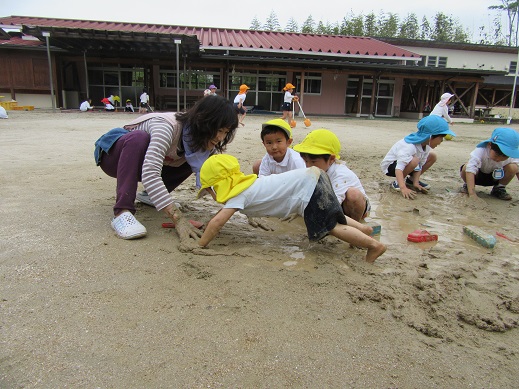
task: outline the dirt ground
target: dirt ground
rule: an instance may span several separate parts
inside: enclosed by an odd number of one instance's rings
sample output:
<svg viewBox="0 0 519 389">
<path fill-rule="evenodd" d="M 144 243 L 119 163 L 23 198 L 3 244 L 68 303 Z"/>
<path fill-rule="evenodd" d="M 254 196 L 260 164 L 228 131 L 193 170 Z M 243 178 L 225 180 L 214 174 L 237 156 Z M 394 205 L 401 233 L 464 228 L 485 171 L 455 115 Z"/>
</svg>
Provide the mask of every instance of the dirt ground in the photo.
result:
<svg viewBox="0 0 519 389">
<path fill-rule="evenodd" d="M 139 202 L 136 216 L 148 229 L 147 238 L 131 241 L 119 240 L 110 227 L 116 182 L 93 163 L 93 142 L 103 133 L 136 117 L 125 113 L 64 113 L 9 111 L 10 119 L 0 120 L 1 203 L 0 210 L 0 388 L 501 388 L 517 388 L 519 375 L 519 244 L 499 237 L 495 249 L 486 249 L 463 234 L 463 225 L 475 225 L 494 235 L 498 231 L 512 238 L 519 236 L 519 183 L 515 178 L 508 188 L 514 200 L 506 202 L 492 198 L 486 188 L 479 188 L 479 201 L 470 201 L 458 192 L 461 182 L 457 171 L 477 143 L 488 138 L 495 124 L 454 124 L 457 137 L 438 146 L 439 161 L 423 178 L 433 186 L 431 193 L 410 201 L 389 190 L 389 179 L 381 174 L 379 163 L 392 144 L 416 129 L 416 121 L 311 117 L 312 127 L 305 128 L 300 118 L 293 134 L 296 144 L 312 129 L 329 128 L 339 136 L 343 149 L 341 156 L 361 179 L 374 207 L 369 220 L 383 226 L 379 239 L 388 245 L 388 251 L 371 266 L 361 260 L 366 253 L 330 237 L 310 246 L 301 218 L 291 221 L 267 220 L 276 231 L 270 232 L 248 226 L 245 218 L 235 215 L 209 247 L 222 255 L 206 256 L 179 252 L 176 232 L 160 227 L 166 216 Z M 228 151 L 239 159 L 245 172 L 266 153 L 260 141 L 260 125 L 272 116 L 248 115 Z M 220 207 L 207 198 L 195 200 L 194 178 L 172 194 L 189 218 L 206 222 Z M 407 243 L 407 233 L 422 228 L 439 235 L 438 243 Z"/>
</svg>

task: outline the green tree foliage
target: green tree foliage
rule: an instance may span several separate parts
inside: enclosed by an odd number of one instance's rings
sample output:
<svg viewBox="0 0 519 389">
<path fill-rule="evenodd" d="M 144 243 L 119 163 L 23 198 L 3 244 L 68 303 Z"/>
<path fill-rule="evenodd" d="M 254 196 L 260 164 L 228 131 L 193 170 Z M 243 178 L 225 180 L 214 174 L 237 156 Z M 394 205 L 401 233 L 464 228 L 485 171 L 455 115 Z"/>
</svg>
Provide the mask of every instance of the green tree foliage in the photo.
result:
<svg viewBox="0 0 519 389">
<path fill-rule="evenodd" d="M 297 22 L 291 17 L 289 20 L 285 29 L 285 32 L 295 32 L 293 33 L 299 32 L 299 27 Z"/>
<path fill-rule="evenodd" d="M 277 17 L 276 13 L 272 10 L 265 24 L 264 29 L 268 31 L 281 31 L 281 27 Z"/>
<path fill-rule="evenodd" d="M 428 40 L 444 42 L 457 42 L 464 43 L 471 42 L 472 38 L 467 29 L 462 26 L 458 20 L 440 11 L 431 19 L 423 16 L 420 23 L 416 14 L 411 13 L 401 20 L 398 14 L 381 12 L 378 16 L 373 12 L 363 15 L 362 13 L 357 15 L 350 12 L 338 23 L 315 21 L 311 15 L 304 21 L 300 28 L 297 22 L 291 16 L 284 31 L 289 32 L 297 32 L 314 34 L 380 37 Z M 479 37 L 476 43 L 485 44 L 494 44 L 499 45 L 517 43 L 517 22 L 519 1 L 501 0 L 502 4 L 488 7 L 498 12 L 506 12 L 508 16 L 508 33 L 504 34 L 500 19 L 497 15 L 489 29 L 483 26 L 479 28 Z M 262 29 L 270 31 L 282 31 L 276 13 L 272 11 Z M 261 30 L 261 24 L 255 16 L 251 23 L 251 30 Z"/>
<path fill-rule="evenodd" d="M 513 43 L 516 47 L 519 44 L 517 39 L 518 35 L 518 25 L 517 21 L 519 6 L 519 2 L 517 1 L 501 0 L 501 4 L 489 6 L 488 9 L 492 10 L 496 10 L 507 14 L 508 26 L 508 33 L 507 37 L 508 45 L 512 46 Z"/>
<path fill-rule="evenodd" d="M 403 20 L 399 28 L 398 37 L 408 39 L 420 39 L 420 28 L 416 14 L 410 12 Z"/>
<path fill-rule="evenodd" d="M 261 25 L 257 17 L 258 16 L 254 16 L 253 20 L 251 21 L 250 30 L 259 30 L 261 29 Z"/>
<path fill-rule="evenodd" d="M 312 17 L 311 15 L 310 15 L 303 24 L 302 27 L 301 32 L 304 33 L 314 33 L 315 26 L 315 22 Z"/>
</svg>

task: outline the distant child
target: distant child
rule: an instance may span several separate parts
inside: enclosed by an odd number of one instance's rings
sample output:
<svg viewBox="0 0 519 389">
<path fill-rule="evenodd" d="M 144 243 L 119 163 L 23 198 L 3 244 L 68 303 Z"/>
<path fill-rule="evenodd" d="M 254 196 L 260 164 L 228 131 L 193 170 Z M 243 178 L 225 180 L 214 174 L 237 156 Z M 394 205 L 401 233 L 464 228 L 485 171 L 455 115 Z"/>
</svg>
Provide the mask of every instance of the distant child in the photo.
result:
<svg viewBox="0 0 519 389">
<path fill-rule="evenodd" d="M 216 95 L 216 93 L 217 87 L 213 84 L 209 86 L 208 89 L 204 90 L 204 97 L 207 96 L 212 95 Z"/>
<path fill-rule="evenodd" d="M 506 187 L 511 181 L 515 175 L 519 180 L 519 135 L 515 130 L 508 128 L 496 128 L 489 139 L 478 144 L 475 149 L 471 152 L 470 157 L 467 163 L 461 166 L 460 173 L 461 177 L 465 183 L 462 188 L 462 193 L 466 193 L 471 198 L 478 198 L 475 189 L 475 185 L 484 186 L 493 186 L 490 195 L 502 200 L 510 200 L 513 198 L 506 192 Z"/>
<path fill-rule="evenodd" d="M 298 99 L 297 98 L 293 93 L 294 89 L 295 91 L 295 86 L 290 83 L 287 83 L 285 87 L 283 88 L 284 94 L 284 101 L 282 106 L 282 110 L 283 114 L 281 119 L 286 120 L 287 120 L 289 124 L 290 124 L 292 120 L 293 112 L 292 106 L 294 99 Z"/>
<path fill-rule="evenodd" d="M 239 92 L 235 98 L 234 101 L 234 106 L 236 110 L 237 111 L 239 124 L 243 127 L 244 125 L 243 121 L 246 115 L 246 108 L 244 107 L 244 103 L 246 96 L 247 93 L 250 88 L 247 85 L 243 84 L 239 87 Z"/>
<path fill-rule="evenodd" d="M 127 99 L 126 101 L 125 112 L 135 112 L 134 109 L 134 108 L 130 99 Z"/>
<path fill-rule="evenodd" d="M 409 135 L 395 143 L 383 159 L 380 165 L 383 173 L 388 176 L 397 178 L 390 184 L 393 190 L 401 192 L 402 196 L 407 199 L 414 199 L 416 195 L 415 189 L 426 194 L 430 188 L 430 185 L 419 180 L 421 175 L 431 167 L 437 161 L 437 156 L 432 150 L 442 143 L 443 137 L 447 135 L 456 136 L 449 128 L 449 126 L 444 119 L 436 115 L 430 115 L 421 119 L 417 125 L 418 131 Z"/>
<path fill-rule="evenodd" d="M 200 173 L 203 193 L 204 187 L 218 203 L 224 204 L 223 208 L 210 220 L 199 242 L 200 247 L 206 247 L 217 235 L 221 229 L 237 210 L 250 217 L 274 217 L 283 218 L 295 213 L 303 217 L 307 230 L 310 241 L 317 241 L 329 234 L 355 246 L 367 249 L 365 260 L 372 263 L 385 252 L 387 246 L 369 236 L 373 228 L 357 222 L 345 216 L 332 188 L 328 176 L 321 170 L 315 167 L 294 170 L 280 174 L 258 177 L 254 174 L 246 175 L 240 171 L 240 166 L 237 159 L 231 155 L 219 154 L 209 157 L 203 164 Z"/>
<path fill-rule="evenodd" d="M 310 132 L 300 144 L 294 146 L 294 150 L 299 152 L 307 167 L 315 166 L 325 171 L 329 177 L 334 191 L 338 201 L 342 208 L 344 214 L 358 222 L 368 216 L 371 207 L 365 191 L 357 175 L 351 170 L 347 166 L 345 162 L 340 160 L 340 154 L 341 148 L 340 141 L 334 133 L 325 129 L 318 129 Z"/>
<path fill-rule="evenodd" d="M 86 112 L 89 110 L 93 110 L 93 106 L 91 105 L 92 101 L 89 97 L 88 99 L 82 102 L 79 108 L 81 112 Z"/>
<path fill-rule="evenodd" d="M 104 97 L 101 101 L 104 105 L 105 103 L 105 111 L 111 112 L 115 112 L 115 108 L 108 98 Z"/>
<path fill-rule="evenodd" d="M 305 161 L 301 157 L 299 153 L 290 148 L 293 141 L 291 129 L 290 125 L 285 121 L 281 119 L 273 119 L 262 124 L 261 138 L 267 152 L 262 160 L 256 161 L 253 167 L 253 173 L 262 176 L 273 174 L 277 174 L 292 170 L 306 167 Z"/>
<path fill-rule="evenodd" d="M 453 95 L 449 93 L 444 93 L 441 97 L 440 102 L 437 103 L 434 108 L 430 113 L 430 115 L 434 115 L 437 116 L 442 117 L 450 123 L 448 124 L 453 124 L 453 120 L 452 119 L 449 115 L 449 105 L 451 98 L 455 95 Z"/>
<path fill-rule="evenodd" d="M 143 92 L 140 96 L 140 102 L 139 109 L 139 113 L 144 113 L 144 114 L 148 112 L 149 102 L 149 96 L 146 91 L 147 90 L 143 90 Z"/>
</svg>

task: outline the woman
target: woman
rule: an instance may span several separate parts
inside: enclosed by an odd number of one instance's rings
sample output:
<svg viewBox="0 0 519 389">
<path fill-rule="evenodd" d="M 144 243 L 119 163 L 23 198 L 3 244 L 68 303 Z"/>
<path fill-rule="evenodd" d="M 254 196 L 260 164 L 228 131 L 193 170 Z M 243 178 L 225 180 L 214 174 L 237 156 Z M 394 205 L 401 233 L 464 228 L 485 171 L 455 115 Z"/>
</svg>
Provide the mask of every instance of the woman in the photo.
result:
<svg viewBox="0 0 519 389">
<path fill-rule="evenodd" d="M 224 151 L 228 143 L 232 141 L 238 124 L 238 120 L 232 103 L 222 97 L 216 96 L 209 96 L 197 102 L 194 107 L 187 111 L 179 113 L 153 113 L 144 115 L 121 128 L 115 128 L 97 140 L 95 154 L 96 162 L 106 174 L 117 179 L 116 202 L 114 209 L 114 217 L 111 223 L 112 227 L 120 238 L 127 239 L 139 238 L 146 235 L 146 229 L 134 216 L 136 210 L 134 204 L 138 183 L 141 181 L 156 209 L 163 212 L 177 224 L 176 229 L 181 239 L 193 237 L 191 225 L 181 217 L 181 213 L 174 205 L 170 192 L 183 182 L 194 172 L 196 176 L 196 186 L 200 187 L 199 171 L 204 161 L 212 154 Z"/>
</svg>

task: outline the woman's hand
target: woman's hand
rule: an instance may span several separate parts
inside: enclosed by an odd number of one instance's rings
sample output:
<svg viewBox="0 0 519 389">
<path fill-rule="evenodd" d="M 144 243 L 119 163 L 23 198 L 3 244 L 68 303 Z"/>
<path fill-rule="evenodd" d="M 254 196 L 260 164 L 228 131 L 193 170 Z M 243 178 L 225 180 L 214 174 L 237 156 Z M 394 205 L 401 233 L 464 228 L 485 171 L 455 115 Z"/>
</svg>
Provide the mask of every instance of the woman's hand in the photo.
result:
<svg viewBox="0 0 519 389">
<path fill-rule="evenodd" d="M 189 243 L 193 243 L 192 239 L 196 240 L 202 236 L 202 232 L 191 224 L 184 216 L 180 210 L 173 204 L 172 204 L 163 209 L 166 214 L 175 224 L 175 229 L 180 239 L 181 244 L 189 245 Z"/>
</svg>

